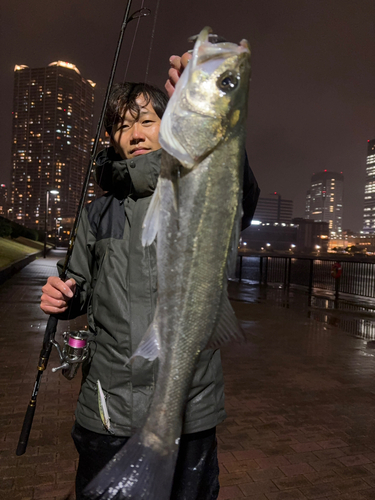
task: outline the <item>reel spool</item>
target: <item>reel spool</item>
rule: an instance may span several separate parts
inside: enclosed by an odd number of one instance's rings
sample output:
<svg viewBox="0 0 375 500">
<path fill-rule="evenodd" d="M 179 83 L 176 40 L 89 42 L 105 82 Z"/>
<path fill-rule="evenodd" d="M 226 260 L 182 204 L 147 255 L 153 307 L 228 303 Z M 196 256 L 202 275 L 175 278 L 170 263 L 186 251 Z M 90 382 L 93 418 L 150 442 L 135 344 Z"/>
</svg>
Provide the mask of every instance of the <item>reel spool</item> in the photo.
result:
<svg viewBox="0 0 375 500">
<path fill-rule="evenodd" d="M 52 373 L 62 369 L 62 375 L 69 380 L 73 379 L 76 374 L 81 363 L 88 357 L 89 349 L 88 332 L 84 330 L 77 330 L 79 331 L 65 332 L 63 334 L 64 345 L 62 351 L 57 341 L 52 341 L 52 344 L 56 347 L 62 364 L 58 367 L 52 369 Z"/>
</svg>

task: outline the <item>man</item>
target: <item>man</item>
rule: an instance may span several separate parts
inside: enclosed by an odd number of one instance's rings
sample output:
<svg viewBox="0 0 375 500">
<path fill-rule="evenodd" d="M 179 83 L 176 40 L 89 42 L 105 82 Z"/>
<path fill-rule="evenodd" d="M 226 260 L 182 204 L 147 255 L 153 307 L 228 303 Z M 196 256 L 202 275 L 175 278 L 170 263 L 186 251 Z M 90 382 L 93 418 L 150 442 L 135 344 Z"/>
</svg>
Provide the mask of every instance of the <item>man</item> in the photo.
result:
<svg viewBox="0 0 375 500">
<path fill-rule="evenodd" d="M 96 179 L 107 194 L 86 207 L 80 225 L 68 272 L 69 279 L 64 283 L 58 277 L 50 277 L 43 289 L 41 308 L 46 313 L 60 314 L 62 319 L 72 318 L 87 312 L 91 339 L 90 354 L 83 366 L 83 377 L 72 435 L 80 456 L 76 482 L 77 500 L 81 500 L 83 489 L 125 443 L 136 427 L 141 427 L 147 415 L 157 374 L 157 364 L 137 357 L 133 364 L 125 364 L 134 352 L 152 320 L 156 304 L 157 285 L 156 268 L 156 244 L 143 248 L 141 244 L 142 224 L 159 174 L 161 153 L 158 136 L 161 119 L 167 103 L 165 94 L 149 84 L 116 84 L 111 93 L 105 119 L 105 128 L 111 139 L 112 147 L 99 153 L 96 164 Z M 215 427 L 225 418 L 222 370 L 219 351 L 207 350 L 201 354 L 188 400 L 171 497 L 174 500 L 208 500 L 217 498 L 219 489 Z M 98 402 L 98 379 L 106 397 L 105 403 L 110 418 L 109 422 L 102 417 Z"/>
</svg>

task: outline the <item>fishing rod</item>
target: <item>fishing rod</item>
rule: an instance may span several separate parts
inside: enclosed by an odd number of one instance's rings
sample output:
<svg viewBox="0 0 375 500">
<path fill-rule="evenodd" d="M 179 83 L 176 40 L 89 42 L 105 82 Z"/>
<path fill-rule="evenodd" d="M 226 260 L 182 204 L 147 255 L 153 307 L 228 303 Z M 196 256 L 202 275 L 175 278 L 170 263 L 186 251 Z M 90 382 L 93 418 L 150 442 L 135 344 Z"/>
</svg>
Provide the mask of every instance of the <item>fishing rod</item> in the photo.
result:
<svg viewBox="0 0 375 500">
<path fill-rule="evenodd" d="M 60 277 L 64 281 L 66 281 L 68 268 L 73 250 L 79 224 L 84 206 L 89 184 L 91 173 L 95 159 L 101 131 L 108 102 L 116 70 L 126 27 L 129 22 L 142 17 L 147 16 L 151 13 L 150 9 L 142 8 L 129 16 L 132 0 L 128 0 L 125 11 L 109 79 L 104 100 L 103 105 L 99 119 L 93 146 L 91 152 L 90 160 L 82 190 L 81 196 L 70 238 L 67 252 Z M 17 456 L 23 455 L 26 450 L 36 408 L 37 396 L 39 389 L 42 375 L 47 366 L 52 348 L 56 343 L 54 340 L 56 332 L 58 320 L 58 315 L 51 314 L 49 317 L 46 328 L 37 368 L 37 373 L 30 401 L 25 416 L 16 451 Z M 74 339 L 73 346 L 78 346 L 80 340 Z"/>
</svg>

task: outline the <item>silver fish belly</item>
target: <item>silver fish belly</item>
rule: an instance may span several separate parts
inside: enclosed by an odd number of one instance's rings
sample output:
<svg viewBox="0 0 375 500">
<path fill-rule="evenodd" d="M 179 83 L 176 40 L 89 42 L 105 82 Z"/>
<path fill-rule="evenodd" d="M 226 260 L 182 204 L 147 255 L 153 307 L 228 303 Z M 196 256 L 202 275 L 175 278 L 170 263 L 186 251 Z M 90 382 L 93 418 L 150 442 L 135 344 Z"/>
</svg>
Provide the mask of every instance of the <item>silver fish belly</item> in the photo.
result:
<svg viewBox="0 0 375 500">
<path fill-rule="evenodd" d="M 228 266 L 232 266 L 236 256 L 241 215 L 242 184 L 245 149 L 245 125 L 250 64 L 250 54 L 247 42 L 210 44 L 208 40 L 209 29 L 205 28 L 199 36 L 194 48 L 193 57 L 182 76 L 170 101 L 162 121 L 159 140 L 163 148 L 161 171 L 157 187 L 145 219 L 144 244 L 149 244 L 157 236 L 158 301 L 154 320 L 134 356 L 141 355 L 151 360 L 159 357 L 159 372 L 149 416 L 143 428 L 131 438 L 125 446 L 89 486 L 87 498 L 169 500 L 184 412 L 199 355 L 207 347 L 215 347 L 240 334 L 236 320 L 228 299 L 226 289 Z"/>
</svg>

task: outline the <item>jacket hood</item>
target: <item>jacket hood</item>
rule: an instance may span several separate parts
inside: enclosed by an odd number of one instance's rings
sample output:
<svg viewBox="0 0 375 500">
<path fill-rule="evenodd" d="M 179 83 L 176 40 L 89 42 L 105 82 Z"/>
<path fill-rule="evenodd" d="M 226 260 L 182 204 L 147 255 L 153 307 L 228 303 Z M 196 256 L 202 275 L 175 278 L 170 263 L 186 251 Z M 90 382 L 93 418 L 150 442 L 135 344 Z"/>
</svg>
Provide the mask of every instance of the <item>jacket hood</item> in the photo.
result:
<svg viewBox="0 0 375 500">
<path fill-rule="evenodd" d="M 115 151 L 113 147 L 109 147 L 100 152 L 97 156 L 94 169 L 94 178 L 98 185 L 105 191 L 113 192 L 119 198 L 124 198 L 129 195 L 134 193 L 137 198 L 148 196 L 152 195 L 155 189 L 160 170 L 161 155 L 162 149 L 155 151 L 129 159 L 123 159 Z"/>
</svg>

